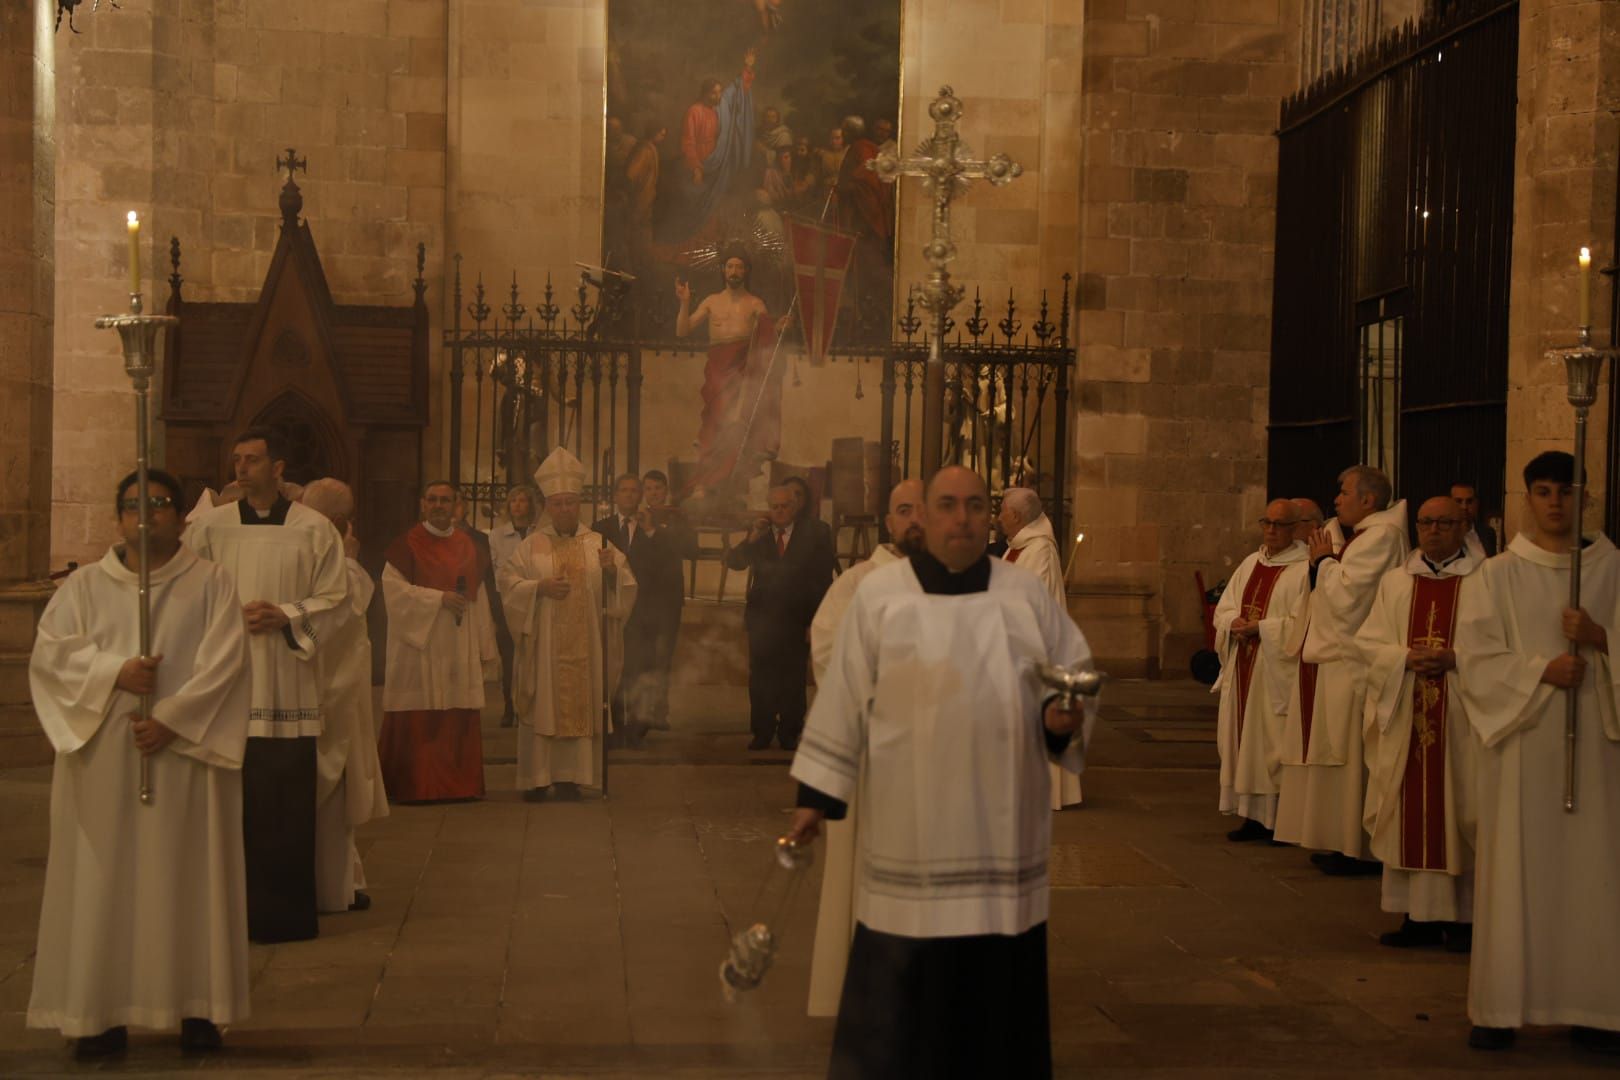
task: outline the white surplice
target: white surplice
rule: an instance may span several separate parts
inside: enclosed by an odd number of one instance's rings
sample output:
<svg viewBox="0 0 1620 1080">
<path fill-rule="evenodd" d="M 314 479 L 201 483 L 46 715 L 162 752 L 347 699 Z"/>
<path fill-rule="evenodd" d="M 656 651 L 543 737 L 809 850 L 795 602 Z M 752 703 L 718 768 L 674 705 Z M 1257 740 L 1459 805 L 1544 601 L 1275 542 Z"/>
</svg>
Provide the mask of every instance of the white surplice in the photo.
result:
<svg viewBox="0 0 1620 1080">
<path fill-rule="evenodd" d="M 391 562 L 384 566 L 381 582 L 389 623 L 383 703 L 383 712 L 406 712 L 418 710 L 482 709 L 485 703 L 484 662 L 499 658 L 487 592 L 480 581 L 476 597 L 469 603 L 459 625 L 451 611 L 443 606 L 443 590 L 412 584 Z"/>
<path fill-rule="evenodd" d="M 1229 579 L 1214 614 L 1215 646 L 1222 669 L 1210 692 L 1220 694 L 1217 733 L 1220 768 L 1219 811 L 1252 819 L 1268 829 L 1275 825 L 1286 712 L 1299 664 L 1285 650 L 1289 621 L 1308 589 L 1308 548 L 1298 541 L 1272 556 L 1263 547 L 1246 557 Z M 1257 566 L 1282 568 L 1272 587 L 1263 618 L 1259 620 L 1258 645 L 1242 717 L 1238 715 L 1239 696 L 1238 639 L 1229 633 L 1232 622 L 1242 614 L 1243 597 Z"/>
<path fill-rule="evenodd" d="M 842 820 L 826 822 L 823 872 L 811 966 L 808 1013 L 813 1016 L 836 1016 L 855 924 L 854 908 L 857 837 L 857 803 L 851 800 Z M 818 686 L 823 682 L 834 652 L 838 631 L 857 588 L 873 571 L 903 558 L 890 544 L 879 545 L 869 557 L 835 578 L 819 605 L 810 628 L 812 666 Z"/>
<path fill-rule="evenodd" d="M 1373 606 L 1356 637 L 1367 673 L 1363 723 L 1369 773 L 1363 818 L 1373 856 L 1384 863 L 1381 902 L 1383 911 L 1406 914 L 1420 922 L 1470 922 L 1473 898 L 1473 848 L 1477 815 L 1478 741 L 1471 729 L 1456 670 L 1446 672 L 1444 807 L 1445 871 L 1401 869 L 1403 814 L 1402 786 L 1408 765 L 1414 718 L 1415 673 L 1406 668 L 1415 578 L 1459 578 L 1456 617 L 1459 626 L 1466 604 L 1475 603 L 1478 564 L 1469 552 L 1433 572 L 1419 551 L 1413 551 L 1404 564 L 1384 575 Z"/>
<path fill-rule="evenodd" d="M 1476 853 L 1475 925 L 1469 984 L 1469 1016 L 1476 1025 L 1495 1027 L 1570 1024 L 1620 1031 L 1620 781 L 1620 716 L 1616 715 L 1620 668 L 1608 655 L 1581 649 L 1589 664 L 1578 695 L 1574 813 L 1564 812 L 1566 692 L 1539 681 L 1549 661 L 1567 650 L 1560 619 L 1569 597 L 1569 557 L 1545 551 L 1523 533 L 1477 574 L 1484 587 L 1459 617 L 1459 681 L 1474 729 L 1483 742 L 1479 783 L 1480 806 Z M 1608 634 L 1611 651 L 1620 640 L 1620 553 L 1601 535 L 1582 552 L 1582 607 Z"/>
<path fill-rule="evenodd" d="M 546 787 L 558 781 L 599 788 L 602 774 L 604 691 L 604 617 L 607 633 L 622 633 L 622 623 L 634 606 L 637 585 L 624 554 L 608 543 L 615 569 L 608 584 L 598 557 L 605 544 L 602 535 L 582 526 L 566 539 L 549 522 L 522 542 L 499 571 L 498 582 L 514 647 L 513 701 L 518 720 L 517 786 L 521 790 Z M 585 589 L 585 605 L 575 605 L 543 596 L 539 590 L 542 580 L 569 575 L 573 590 Z M 558 659 L 566 649 L 571 659 Z M 559 724 L 559 713 L 569 718 Z"/>
<path fill-rule="evenodd" d="M 1016 567 L 1033 573 L 1053 597 L 1060 610 L 1067 610 L 1066 590 L 1060 556 L 1050 518 L 1044 514 L 1024 527 L 1008 541 L 1007 561 Z M 1053 764 L 1049 768 L 1052 794 L 1051 809 L 1058 810 L 1084 802 L 1080 776 Z"/>
<path fill-rule="evenodd" d="M 119 669 L 139 651 L 136 576 L 113 551 L 67 578 L 40 620 L 29 671 L 34 709 L 56 752 L 52 783 L 50 844 L 27 1024 L 79 1037 L 122 1025 L 170 1030 L 190 1016 L 225 1025 L 248 1016 L 248 950 L 240 769 L 247 735 L 249 693 L 248 646 L 238 598 L 227 572 L 183 548 L 152 573 L 153 653 L 161 657 L 152 716 L 178 736 L 150 759 L 153 802 L 145 807 L 138 802 L 139 759 L 127 715 L 138 709 L 138 698 L 115 687 Z"/>
<path fill-rule="evenodd" d="M 1317 666 L 1313 713 L 1307 754 L 1301 705 L 1303 678 L 1297 678 L 1289 701 L 1275 833 L 1277 840 L 1365 859 L 1369 852 L 1362 822 L 1366 775 L 1362 730 L 1365 673 L 1354 638 L 1374 600 L 1380 580 L 1407 558 L 1407 507 L 1404 500 L 1364 518 L 1348 543 L 1336 518 L 1327 526 L 1340 557 L 1319 562 L 1314 588 L 1302 598 L 1300 610 L 1289 626 L 1288 651 Z"/>
<path fill-rule="evenodd" d="M 346 911 L 364 882 L 363 871 L 353 837 L 355 827 L 388 815 L 389 810 L 378 758 L 372 694 L 372 650 L 365 616 L 376 588 L 370 576 L 352 557 L 345 560 L 349 587 L 348 614 L 334 627 L 318 658 L 325 723 L 317 742 L 317 796 L 316 877 L 318 909 L 324 912 Z"/>
<path fill-rule="evenodd" d="M 1041 704 L 1050 694 L 1034 673 L 1035 663 L 1084 664 L 1091 658 L 1083 635 L 1034 576 L 993 558 L 987 591 L 946 596 L 925 593 L 908 559 L 873 571 L 855 592 L 792 766 L 792 777 L 840 801 L 859 800 L 861 812 L 856 918 L 872 930 L 916 938 L 1022 933 L 1046 921 L 1052 817 Z M 1058 763 L 1079 773 L 1095 712 L 1095 699 L 1087 699 L 1085 728 L 1069 742 Z"/>
<path fill-rule="evenodd" d="M 202 557 L 220 563 L 230 574 L 243 604 L 260 601 L 276 604 L 289 620 L 286 632 L 249 634 L 253 692 L 248 735 L 252 737 L 290 738 L 319 735 L 322 724 L 318 665 L 313 662 L 324 639 L 344 616 L 349 584 L 341 539 L 327 517 L 298 503 L 289 503 L 283 525 L 243 524 L 242 513 L 255 513 L 245 501 L 219 505 L 191 522 L 182 536 L 185 544 Z"/>
</svg>

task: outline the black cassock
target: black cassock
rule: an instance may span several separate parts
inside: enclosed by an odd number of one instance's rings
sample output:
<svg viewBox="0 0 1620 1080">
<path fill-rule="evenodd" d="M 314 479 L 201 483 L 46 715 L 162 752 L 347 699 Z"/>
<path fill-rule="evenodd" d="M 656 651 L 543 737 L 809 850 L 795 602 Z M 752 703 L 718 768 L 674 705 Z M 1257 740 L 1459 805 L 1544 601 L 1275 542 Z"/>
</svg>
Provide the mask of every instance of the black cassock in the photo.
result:
<svg viewBox="0 0 1620 1080">
<path fill-rule="evenodd" d="M 888 1080 L 892 1078 L 1031 1080 L 1052 1076 L 1048 987 L 1046 923 L 1016 935 L 991 934 L 940 938 L 918 938 L 882 933 L 857 922 L 840 1000 L 828 1077 L 832 1080 Z M 955 595 L 988 590 L 991 569 L 988 557 L 956 575 L 925 552 L 910 559 L 924 592 Z M 798 805 L 819 808 L 834 820 L 844 817 L 846 804 L 801 783 Z M 1070 739 L 1046 734 L 1049 751 L 1061 755 Z"/>
</svg>

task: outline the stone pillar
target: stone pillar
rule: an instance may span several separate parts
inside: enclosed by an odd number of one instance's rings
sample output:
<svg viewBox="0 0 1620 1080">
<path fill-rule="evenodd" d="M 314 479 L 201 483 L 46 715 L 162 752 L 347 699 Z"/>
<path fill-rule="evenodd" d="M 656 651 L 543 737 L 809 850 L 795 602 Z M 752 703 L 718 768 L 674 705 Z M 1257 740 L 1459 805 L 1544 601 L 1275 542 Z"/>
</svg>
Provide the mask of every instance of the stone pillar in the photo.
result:
<svg viewBox="0 0 1620 1080">
<path fill-rule="evenodd" d="M 1077 325 L 1079 360 L 1074 448 L 1074 528 L 1085 533 L 1070 580 L 1071 605 L 1102 665 L 1117 674 L 1184 674 L 1190 654 L 1203 646 L 1202 611 L 1193 571 L 1214 585 L 1255 545 L 1253 522 L 1263 509 L 1277 163 L 1276 129 L 1282 97 L 1298 88 L 1299 5 L 1269 0 L 1139 5 L 1093 1 L 1085 22 Z"/>
<path fill-rule="evenodd" d="M 1618 253 L 1614 250 L 1620 98 L 1620 5 L 1597 0 L 1524 0 L 1520 10 L 1517 135 L 1511 289 L 1506 485 L 1507 532 L 1517 532 L 1523 515 L 1522 467 L 1533 456 L 1547 449 L 1571 449 L 1574 415 L 1568 405 L 1562 352 L 1576 341 L 1578 317 L 1578 249 L 1591 247 L 1596 267 L 1615 266 Z M 1587 451 L 1589 487 L 1599 508 L 1606 485 L 1604 449 L 1608 422 L 1606 377 L 1593 416 Z M 1594 288 L 1594 340 L 1607 345 L 1610 316 L 1610 279 L 1599 278 Z M 1601 510 L 1588 511 L 1587 527 L 1601 526 Z"/>
<path fill-rule="evenodd" d="M 0 415 L 6 418 L 0 433 L 0 767 L 48 760 L 49 754 L 28 707 L 26 667 L 37 617 L 52 590 L 41 581 L 48 573 L 51 498 L 52 348 L 54 289 L 54 44 L 54 5 L 47 0 L 24 0 L 0 6 Z"/>
</svg>

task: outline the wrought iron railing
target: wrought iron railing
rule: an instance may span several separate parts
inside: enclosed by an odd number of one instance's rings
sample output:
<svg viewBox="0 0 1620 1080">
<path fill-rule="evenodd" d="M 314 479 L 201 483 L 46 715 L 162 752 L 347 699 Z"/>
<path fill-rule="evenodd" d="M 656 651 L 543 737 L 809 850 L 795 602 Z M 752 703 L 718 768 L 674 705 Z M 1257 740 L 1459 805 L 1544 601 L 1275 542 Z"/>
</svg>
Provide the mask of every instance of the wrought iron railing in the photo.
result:
<svg viewBox="0 0 1620 1080">
<path fill-rule="evenodd" d="M 650 380 L 673 378 L 668 365 L 643 366 L 643 359 L 658 354 L 702 354 L 708 346 L 699 340 L 638 340 L 625 288 L 612 278 L 583 275 L 565 294 L 548 277 L 538 304 L 525 304 L 515 274 L 497 297 L 479 275 L 467 291 L 457 255 L 452 290 L 455 310 L 443 342 L 448 356 L 450 471 L 480 525 L 490 519 L 512 483 L 527 480 L 552 447 L 566 446 L 587 466 L 586 500 L 605 504 L 615 472 L 641 471 L 644 390 Z M 977 289 L 962 319 L 947 322 L 945 460 L 971 465 L 995 493 L 1009 485 L 1029 486 L 1042 495 L 1060 538 L 1066 535 L 1068 516 L 1068 401 L 1075 356 L 1070 340 L 1071 276 L 1065 273 L 1056 300 L 1044 289 L 1033 313 L 1023 311 L 1013 292 L 992 306 Z M 882 491 L 920 470 L 922 373 L 928 350 L 916 302 L 908 299 L 889 345 L 845 345 L 831 350 L 829 362 L 879 366 L 882 403 L 877 431 L 865 434 L 890 450 L 880 457 L 878 485 Z M 806 381 L 820 377 L 814 367 L 797 366 Z M 865 397 L 865 385 L 857 374 L 854 396 Z M 683 386 L 659 397 L 698 393 Z"/>
</svg>

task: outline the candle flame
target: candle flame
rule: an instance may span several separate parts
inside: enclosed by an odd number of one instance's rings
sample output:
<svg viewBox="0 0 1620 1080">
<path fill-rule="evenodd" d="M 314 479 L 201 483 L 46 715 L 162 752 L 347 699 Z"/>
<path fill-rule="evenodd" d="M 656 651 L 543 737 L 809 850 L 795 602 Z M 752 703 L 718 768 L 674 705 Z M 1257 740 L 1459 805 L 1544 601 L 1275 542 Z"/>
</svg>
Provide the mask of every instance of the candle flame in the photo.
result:
<svg viewBox="0 0 1620 1080">
<path fill-rule="evenodd" d="M 1590 249 L 1586 247 L 1582 247 L 1580 250 L 1579 257 L 1580 261 L 1583 266 L 1589 264 L 1591 260 L 1591 256 Z"/>
<path fill-rule="evenodd" d="M 136 211 L 132 210 L 128 212 L 127 219 L 129 225 L 133 226 L 138 225 L 138 216 Z"/>
</svg>

